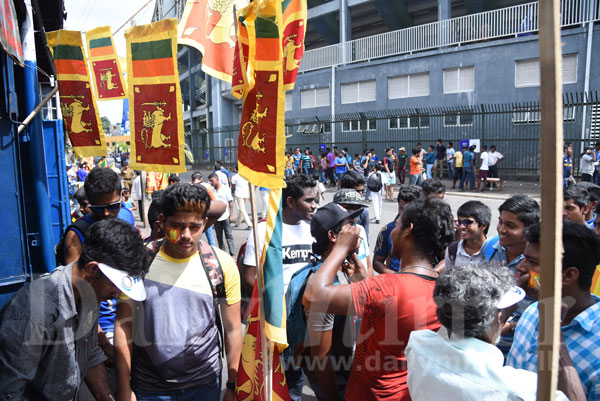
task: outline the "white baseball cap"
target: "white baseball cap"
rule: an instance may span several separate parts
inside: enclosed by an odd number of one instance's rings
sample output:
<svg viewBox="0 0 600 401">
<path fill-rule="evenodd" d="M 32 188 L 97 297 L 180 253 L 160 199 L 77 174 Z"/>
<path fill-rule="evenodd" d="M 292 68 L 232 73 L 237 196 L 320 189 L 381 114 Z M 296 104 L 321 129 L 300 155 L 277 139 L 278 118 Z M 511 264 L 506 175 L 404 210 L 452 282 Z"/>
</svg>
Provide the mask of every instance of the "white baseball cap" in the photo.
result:
<svg viewBox="0 0 600 401">
<path fill-rule="evenodd" d="M 103 274 L 118 288 L 128 297 L 136 301 L 144 301 L 146 298 L 146 293 L 143 281 L 143 279 L 139 277 L 132 277 L 125 271 L 116 269 L 100 262 L 98 265 Z"/>
<path fill-rule="evenodd" d="M 525 291 L 521 288 L 517 286 L 513 286 L 500 300 L 497 305 L 497 309 L 504 309 L 509 307 L 521 301 L 525 296 Z"/>
</svg>

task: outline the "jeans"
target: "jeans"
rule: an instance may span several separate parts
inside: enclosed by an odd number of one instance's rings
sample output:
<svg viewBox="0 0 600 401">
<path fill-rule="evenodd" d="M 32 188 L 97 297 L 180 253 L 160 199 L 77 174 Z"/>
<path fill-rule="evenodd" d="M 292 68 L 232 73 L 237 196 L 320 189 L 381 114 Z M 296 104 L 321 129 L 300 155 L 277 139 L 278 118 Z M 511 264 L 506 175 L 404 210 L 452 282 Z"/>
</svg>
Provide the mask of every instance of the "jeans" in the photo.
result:
<svg viewBox="0 0 600 401">
<path fill-rule="evenodd" d="M 405 178 L 406 168 L 404 167 L 398 169 L 398 173 L 397 175 L 399 180 L 401 184 L 404 184 L 405 182 Z"/>
<path fill-rule="evenodd" d="M 304 375 L 301 367 L 295 368 L 291 362 L 290 364 L 284 364 L 285 368 L 285 376 L 288 387 L 289 394 L 292 401 L 301 401 L 302 395 L 302 390 L 304 382 Z"/>
<path fill-rule="evenodd" d="M 422 182 L 422 174 L 418 174 L 414 175 L 410 175 L 409 178 L 409 184 L 414 185 L 420 185 Z"/>
<path fill-rule="evenodd" d="M 449 180 L 452 180 L 454 175 L 454 166 L 453 161 L 451 162 L 447 162 L 448 170 L 448 176 Z"/>
<path fill-rule="evenodd" d="M 428 179 L 431 179 L 432 177 L 432 169 L 434 166 L 434 164 L 426 164 L 426 175 Z"/>
<path fill-rule="evenodd" d="M 219 401 L 221 392 L 220 379 L 216 379 L 215 383 L 202 385 L 181 390 L 167 391 L 146 391 L 135 388 L 133 389 L 138 401 L 194 401 L 198 400 L 209 401 Z"/>
<path fill-rule="evenodd" d="M 461 182 L 459 187 L 461 190 L 464 189 L 464 184 L 466 179 L 468 178 L 470 183 L 470 189 L 472 190 L 474 189 L 474 185 L 473 170 L 470 168 L 463 167 L 463 173 Z"/>
<path fill-rule="evenodd" d="M 209 245 L 216 246 L 216 242 L 214 234 L 214 230 L 213 226 L 210 226 L 205 232 L 206 238 Z"/>
<path fill-rule="evenodd" d="M 321 182 L 325 184 L 328 182 L 327 179 L 326 174 L 326 170 L 321 170 L 320 178 L 320 182 Z"/>
<path fill-rule="evenodd" d="M 285 177 L 294 175 L 294 169 L 292 168 L 286 168 L 285 171 Z"/>
<path fill-rule="evenodd" d="M 223 220 L 215 222 L 214 225 L 216 233 L 218 245 L 220 249 L 225 250 L 224 246 L 223 237 L 223 232 L 226 238 L 229 252 L 230 255 L 234 255 L 234 246 L 231 225 L 229 220 L 229 216 Z"/>
<path fill-rule="evenodd" d="M 310 175 L 310 168 L 304 167 L 302 169 L 302 173 L 306 175 Z"/>
</svg>

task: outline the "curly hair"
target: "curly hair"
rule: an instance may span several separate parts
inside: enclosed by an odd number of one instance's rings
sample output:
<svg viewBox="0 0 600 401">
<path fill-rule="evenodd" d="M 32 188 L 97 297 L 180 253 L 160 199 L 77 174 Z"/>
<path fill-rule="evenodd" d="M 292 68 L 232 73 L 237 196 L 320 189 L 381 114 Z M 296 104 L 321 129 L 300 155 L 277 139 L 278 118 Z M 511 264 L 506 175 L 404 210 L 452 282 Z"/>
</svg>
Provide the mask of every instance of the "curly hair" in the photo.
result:
<svg viewBox="0 0 600 401">
<path fill-rule="evenodd" d="M 437 178 L 431 178 L 424 181 L 421 186 L 423 190 L 424 197 L 429 197 L 433 195 L 444 194 L 446 191 L 445 185 Z"/>
<path fill-rule="evenodd" d="M 366 182 L 364 177 L 354 170 L 350 170 L 342 175 L 340 182 L 340 188 L 346 188 L 353 189 L 361 185 L 364 185 Z"/>
<path fill-rule="evenodd" d="M 295 174 L 285 178 L 286 187 L 282 191 L 282 200 L 283 208 L 287 207 L 286 199 L 290 196 L 296 201 L 304 195 L 304 190 L 310 188 L 316 187 L 317 183 L 313 178 L 307 175 L 303 174 Z"/>
<path fill-rule="evenodd" d="M 83 268 L 88 262 L 93 261 L 106 264 L 114 268 L 127 272 L 129 275 L 143 278 L 148 271 L 146 252 L 142 237 L 130 224 L 122 220 L 111 217 L 92 224 L 87 232 L 78 264 L 79 268 Z"/>
<path fill-rule="evenodd" d="M 439 256 L 454 239 L 455 235 L 454 222 L 450 206 L 439 198 L 435 197 L 424 200 L 417 200 L 412 202 L 404 208 L 401 218 L 402 228 L 407 227 L 412 223 L 412 237 L 417 252 L 429 259 L 432 264 L 435 263 Z"/>
<path fill-rule="evenodd" d="M 118 174 L 110 168 L 95 167 L 90 172 L 86 178 L 84 184 L 85 193 L 91 205 L 95 205 L 102 196 L 117 192 L 120 196 L 121 190 L 121 180 Z"/>
<path fill-rule="evenodd" d="M 423 193 L 423 189 L 417 185 L 406 184 L 402 184 L 404 185 L 400 185 L 398 192 L 397 202 L 403 201 L 407 203 L 420 199 Z"/>
<path fill-rule="evenodd" d="M 161 205 L 162 213 L 165 219 L 173 215 L 178 212 L 195 212 L 200 214 L 202 218 L 205 218 L 210 207 L 210 198 L 208 192 L 203 187 L 195 185 L 182 183 L 177 183 L 167 188 L 164 193 L 160 201 Z"/>
<path fill-rule="evenodd" d="M 515 283 L 509 269 L 495 267 L 483 264 L 471 263 L 463 266 L 458 266 L 446 272 L 439 277 L 434 288 L 434 300 L 437 306 L 437 315 L 440 322 L 450 333 L 461 336 L 479 338 L 483 335 L 486 329 L 491 326 L 498 313 L 497 304 Z"/>
</svg>

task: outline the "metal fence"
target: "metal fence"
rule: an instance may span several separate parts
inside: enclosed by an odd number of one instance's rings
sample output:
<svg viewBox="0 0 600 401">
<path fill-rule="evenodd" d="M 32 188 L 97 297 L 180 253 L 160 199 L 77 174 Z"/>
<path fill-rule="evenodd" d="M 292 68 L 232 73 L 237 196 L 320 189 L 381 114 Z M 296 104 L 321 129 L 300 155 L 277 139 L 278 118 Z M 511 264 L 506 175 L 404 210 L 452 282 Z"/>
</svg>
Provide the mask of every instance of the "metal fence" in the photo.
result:
<svg viewBox="0 0 600 401">
<path fill-rule="evenodd" d="M 540 127 L 540 102 L 482 105 L 458 108 L 439 107 L 435 108 L 378 110 L 332 116 L 310 116 L 286 122 L 287 148 L 309 148 L 316 157 L 321 146 L 345 148 L 352 154 L 372 148 L 381 155 L 387 147 L 405 147 L 408 153 L 420 142 L 426 150 L 428 145 L 435 145 L 436 140 L 451 141 L 457 149 L 461 140 L 479 140 L 481 144 L 494 145 L 506 157 L 500 166 L 502 173 L 520 176 L 535 176 L 539 175 L 540 154 L 539 149 Z M 573 143 L 575 167 L 577 172 L 581 145 L 588 145 L 600 140 L 600 97 L 596 91 L 588 94 L 568 94 L 564 95 L 563 122 L 565 140 Z M 227 164 L 235 164 L 237 157 L 237 140 L 239 126 L 213 130 L 207 133 L 213 143 L 220 143 L 222 146 L 195 146 L 189 142 L 197 165 L 209 164 L 221 159 Z"/>
<path fill-rule="evenodd" d="M 525 4 L 494 10 L 407 28 L 306 51 L 300 66 L 300 71 L 306 71 L 378 58 L 427 50 L 445 46 L 450 46 L 511 36 L 525 35 L 539 30 L 539 2 Z M 560 4 L 561 28 L 600 20 L 600 12 L 597 0 L 562 0 Z"/>
</svg>

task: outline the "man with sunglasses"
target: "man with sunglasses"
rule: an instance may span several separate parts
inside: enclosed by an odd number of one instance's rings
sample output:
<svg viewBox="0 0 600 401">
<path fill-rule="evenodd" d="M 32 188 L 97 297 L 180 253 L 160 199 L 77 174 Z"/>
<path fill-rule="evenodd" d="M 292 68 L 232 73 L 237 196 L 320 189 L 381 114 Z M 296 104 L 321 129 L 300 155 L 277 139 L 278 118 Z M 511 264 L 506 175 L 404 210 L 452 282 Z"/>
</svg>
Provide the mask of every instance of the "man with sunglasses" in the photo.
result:
<svg viewBox="0 0 600 401">
<path fill-rule="evenodd" d="M 486 239 L 491 219 L 491 209 L 480 201 L 468 201 L 459 207 L 457 214 L 458 218 L 455 222 L 456 229 L 459 233 L 461 239 L 450 244 L 446 250 L 445 255 L 445 271 L 448 271 L 457 266 L 461 266 L 466 265 L 472 262 L 478 262 L 480 259 L 480 251 Z"/>
<path fill-rule="evenodd" d="M 0 400 L 76 400 L 83 379 L 96 400 L 115 400 L 108 383 L 104 362 L 106 357 L 98 345 L 98 302 L 117 297 L 123 292 L 133 299 L 142 301 L 147 297 L 142 279 L 148 271 L 146 253 L 142 238 L 129 224 L 115 219 L 108 219 L 92 225 L 88 231 L 81 255 L 74 263 L 62 266 L 21 288 L 6 305 L 0 314 Z"/>
</svg>

